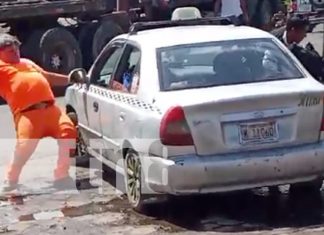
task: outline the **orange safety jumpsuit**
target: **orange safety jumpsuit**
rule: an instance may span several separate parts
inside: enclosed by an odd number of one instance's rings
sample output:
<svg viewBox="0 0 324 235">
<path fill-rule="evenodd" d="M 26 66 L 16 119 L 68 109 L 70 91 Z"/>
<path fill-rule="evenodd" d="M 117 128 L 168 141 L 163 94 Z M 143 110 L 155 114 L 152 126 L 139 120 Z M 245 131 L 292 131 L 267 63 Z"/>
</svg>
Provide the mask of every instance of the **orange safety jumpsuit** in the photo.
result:
<svg viewBox="0 0 324 235">
<path fill-rule="evenodd" d="M 12 65 L 0 61 L 0 94 L 7 102 L 12 112 L 14 120 L 17 141 L 13 158 L 7 169 L 6 178 L 10 183 L 18 183 L 21 172 L 23 167 L 35 150 L 40 139 L 46 137 L 52 137 L 58 140 L 59 150 L 59 155 L 56 168 L 54 172 L 54 176 L 55 180 L 59 180 L 69 176 L 70 160 L 70 154 L 75 148 L 75 142 L 77 135 L 76 129 L 69 117 L 55 104 L 55 99 L 49 83 L 32 61 L 25 59 L 21 59 L 20 63 Z M 48 101 L 50 105 L 41 109 L 34 109 L 28 110 L 29 106 Z"/>
</svg>

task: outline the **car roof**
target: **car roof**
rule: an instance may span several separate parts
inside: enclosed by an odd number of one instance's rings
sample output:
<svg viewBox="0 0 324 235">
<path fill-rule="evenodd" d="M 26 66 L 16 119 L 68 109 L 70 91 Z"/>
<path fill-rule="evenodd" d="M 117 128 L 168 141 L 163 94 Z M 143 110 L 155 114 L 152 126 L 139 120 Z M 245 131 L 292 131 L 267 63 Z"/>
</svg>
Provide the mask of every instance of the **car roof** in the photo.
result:
<svg viewBox="0 0 324 235">
<path fill-rule="evenodd" d="M 119 36 L 116 38 L 126 38 L 137 43 L 142 47 L 159 48 L 185 44 L 196 43 L 201 43 L 205 42 L 244 39 L 267 38 L 274 38 L 274 36 L 269 33 L 255 28 L 244 26 L 238 26 L 228 25 L 224 26 L 214 25 L 201 25 L 197 26 L 180 26 L 163 28 L 140 31 L 135 34 L 131 35 L 125 34 Z"/>
</svg>

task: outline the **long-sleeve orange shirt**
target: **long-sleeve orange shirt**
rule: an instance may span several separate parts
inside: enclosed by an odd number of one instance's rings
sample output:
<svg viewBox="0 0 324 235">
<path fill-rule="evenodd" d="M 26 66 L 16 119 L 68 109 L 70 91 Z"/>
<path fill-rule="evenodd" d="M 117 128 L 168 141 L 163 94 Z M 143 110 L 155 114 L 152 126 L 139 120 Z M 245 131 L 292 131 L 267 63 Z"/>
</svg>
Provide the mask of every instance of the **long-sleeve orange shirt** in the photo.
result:
<svg viewBox="0 0 324 235">
<path fill-rule="evenodd" d="M 37 68 L 33 62 L 27 59 L 21 59 L 20 63 L 16 64 L 7 64 L 1 61 L 0 62 L 0 96 L 4 98 L 8 104 L 13 114 L 16 114 L 32 105 L 40 102 L 49 101 L 56 101 L 50 85 L 46 78 L 42 74 Z"/>
</svg>

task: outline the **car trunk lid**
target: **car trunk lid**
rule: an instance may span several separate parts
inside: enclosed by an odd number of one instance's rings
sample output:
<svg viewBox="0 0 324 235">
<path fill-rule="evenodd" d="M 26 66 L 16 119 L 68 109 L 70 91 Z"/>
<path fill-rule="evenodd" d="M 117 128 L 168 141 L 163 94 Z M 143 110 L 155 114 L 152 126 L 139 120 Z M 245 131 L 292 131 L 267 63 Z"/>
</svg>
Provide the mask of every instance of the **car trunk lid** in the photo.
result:
<svg viewBox="0 0 324 235">
<path fill-rule="evenodd" d="M 229 86 L 199 89 L 183 91 L 173 92 L 168 99 L 175 100 L 179 100 L 178 103 L 182 108 L 190 130 L 197 154 L 202 155 L 254 150 L 315 142 L 319 140 L 323 109 L 323 99 L 324 93 L 323 86 L 316 82 L 308 79 L 298 79 L 298 80 L 267 82 L 255 84 L 245 84 Z"/>
</svg>

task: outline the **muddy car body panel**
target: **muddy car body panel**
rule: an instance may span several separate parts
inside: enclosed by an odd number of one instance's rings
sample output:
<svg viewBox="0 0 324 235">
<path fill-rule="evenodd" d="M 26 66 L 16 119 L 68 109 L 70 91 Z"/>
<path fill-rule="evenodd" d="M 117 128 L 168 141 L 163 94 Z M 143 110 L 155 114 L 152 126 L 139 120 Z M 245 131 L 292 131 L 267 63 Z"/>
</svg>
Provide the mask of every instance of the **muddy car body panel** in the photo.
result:
<svg viewBox="0 0 324 235">
<path fill-rule="evenodd" d="M 67 89 L 66 98 L 67 104 L 75 109 L 79 117 L 79 125 L 88 139 L 92 138 L 92 153 L 103 160 L 106 164 L 123 173 L 123 165 L 124 149 L 133 149 L 140 154 L 144 169 L 145 181 L 154 192 L 175 194 L 219 192 L 309 181 L 322 177 L 324 173 L 324 147 L 322 130 L 324 86 L 314 80 L 287 48 L 278 40 L 266 32 L 248 27 L 220 26 L 186 26 L 147 30 L 131 35 L 120 35 L 108 44 L 97 59 L 88 74 L 88 84 L 74 84 Z M 138 87 L 131 86 L 130 91 L 113 89 L 114 81 L 121 81 L 128 67 L 135 77 L 139 79 Z M 102 146 L 104 151 L 97 151 Z"/>
<path fill-rule="evenodd" d="M 318 156 L 323 155 L 323 142 L 315 144 L 311 144 L 286 148 L 281 148 L 232 154 L 222 154 L 206 156 L 188 155 L 173 157 L 169 159 L 156 158 L 150 159 L 151 165 L 151 170 L 147 172 L 150 188 L 156 192 L 171 192 L 175 194 L 189 194 L 206 193 L 225 192 L 263 187 L 269 186 L 290 184 L 302 182 L 309 182 L 317 179 L 323 175 L 323 158 Z M 167 177 L 163 176 L 164 172 L 168 172 Z"/>
</svg>

